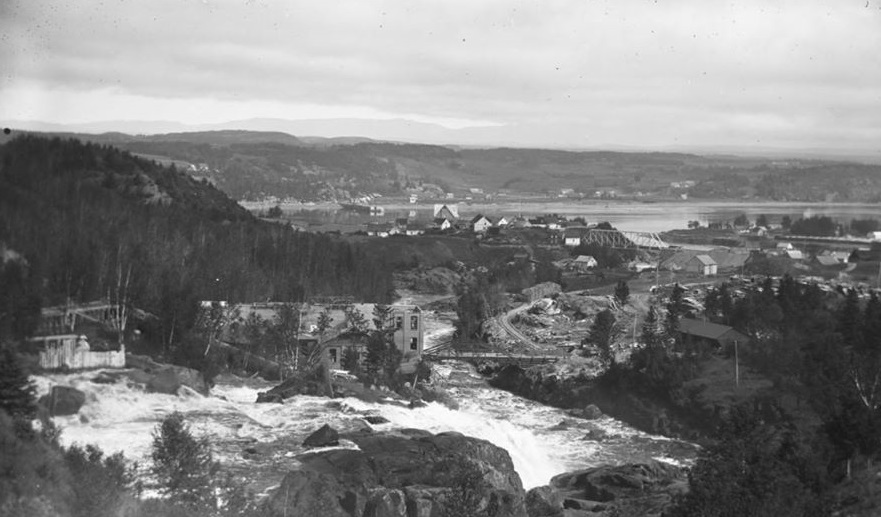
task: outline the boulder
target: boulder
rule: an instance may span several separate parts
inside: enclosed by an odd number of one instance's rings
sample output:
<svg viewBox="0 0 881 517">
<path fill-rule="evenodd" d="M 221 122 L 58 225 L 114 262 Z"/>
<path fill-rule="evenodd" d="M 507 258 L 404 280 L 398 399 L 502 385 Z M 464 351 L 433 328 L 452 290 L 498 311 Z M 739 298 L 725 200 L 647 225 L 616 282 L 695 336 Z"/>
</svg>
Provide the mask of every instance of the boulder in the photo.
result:
<svg viewBox="0 0 881 517">
<path fill-rule="evenodd" d="M 97 384 L 112 384 L 116 382 L 120 377 L 120 375 L 115 375 L 108 372 L 102 371 L 94 377 L 90 379 L 91 382 Z"/>
<path fill-rule="evenodd" d="M 602 441 L 609 438 L 609 434 L 605 430 L 598 428 L 592 428 L 587 432 L 583 438 L 584 440 L 597 441 Z"/>
<path fill-rule="evenodd" d="M 339 433 L 327 424 L 324 425 L 305 439 L 303 445 L 307 447 L 326 447 L 339 445 Z"/>
<path fill-rule="evenodd" d="M 279 487 L 264 503 L 264 514 L 274 516 L 312 516 L 335 517 L 350 517 L 354 515 L 344 508 L 345 502 L 353 509 L 357 509 L 357 503 L 360 499 L 361 505 L 359 515 L 363 514 L 364 495 L 351 493 L 344 489 L 332 475 L 321 473 L 310 470 L 290 471 L 283 479 Z"/>
<path fill-rule="evenodd" d="M 389 423 L 389 420 L 379 415 L 371 415 L 364 418 L 369 423 L 375 425 L 380 424 Z"/>
<path fill-rule="evenodd" d="M 592 420 L 597 419 L 603 417 L 603 413 L 596 405 L 592 404 L 588 404 L 582 411 L 582 418 Z"/>
<path fill-rule="evenodd" d="M 594 420 L 602 417 L 603 415 L 602 411 L 594 404 L 589 404 L 581 409 L 571 409 L 568 413 L 572 416 L 589 420 Z"/>
<path fill-rule="evenodd" d="M 38 402 L 46 408 L 51 416 L 60 416 L 73 415 L 77 413 L 85 402 L 85 393 L 75 388 L 67 386 L 53 386 L 50 393 L 40 398 Z"/>
<path fill-rule="evenodd" d="M 525 502 L 529 517 L 562 517 L 564 508 L 562 496 L 549 486 L 542 486 L 531 489 L 527 492 Z"/>
<path fill-rule="evenodd" d="M 283 403 L 283 399 L 281 395 L 267 391 L 265 392 L 258 392 L 256 403 Z"/>
<path fill-rule="evenodd" d="M 196 370 L 180 366 L 158 363 L 149 357 L 130 354 L 126 354 L 126 367 L 133 369 L 125 374 L 132 382 L 145 385 L 148 391 L 167 394 L 177 394 L 181 386 L 185 386 L 203 395 L 209 395 L 209 386 L 200 372 Z"/>
<path fill-rule="evenodd" d="M 400 490 L 394 489 L 379 488 L 371 491 L 364 510 L 364 517 L 407 517 L 407 510 L 404 493 Z"/>
<path fill-rule="evenodd" d="M 427 403 L 425 401 L 418 399 L 414 399 L 409 402 L 408 408 L 412 409 L 427 407 Z"/>
<path fill-rule="evenodd" d="M 279 488 L 270 496 L 266 506 L 268 515 L 340 515 L 340 510 L 352 517 L 435 517 L 453 509 L 451 501 L 463 490 L 470 490 L 479 509 L 492 505 L 498 508 L 495 517 L 526 517 L 525 494 L 520 480 L 506 451 L 486 441 L 464 436 L 458 433 L 432 433 L 401 430 L 393 433 L 347 434 L 359 449 L 336 449 L 307 453 L 299 457 L 301 468 L 287 475 Z M 455 474 L 464 468 L 479 472 L 482 483 L 469 484 L 466 477 Z M 305 487 L 307 480 L 321 484 L 317 491 Z M 320 502 L 325 505 L 326 511 L 317 511 Z"/>
<path fill-rule="evenodd" d="M 157 371 L 153 372 L 146 384 L 148 391 L 167 394 L 177 394 L 182 385 L 190 388 L 203 395 L 207 395 L 209 391 L 209 387 L 199 371 L 188 368 L 176 366 L 167 365 Z"/>
<path fill-rule="evenodd" d="M 656 461 L 651 461 L 643 464 L 631 464 L 616 466 L 603 466 L 561 474 L 551 479 L 551 485 L 564 500 L 563 504 L 565 508 L 587 511 L 611 511 L 623 515 L 662 515 L 672 504 L 673 496 L 687 490 L 687 481 L 685 473 L 678 467 Z"/>
</svg>

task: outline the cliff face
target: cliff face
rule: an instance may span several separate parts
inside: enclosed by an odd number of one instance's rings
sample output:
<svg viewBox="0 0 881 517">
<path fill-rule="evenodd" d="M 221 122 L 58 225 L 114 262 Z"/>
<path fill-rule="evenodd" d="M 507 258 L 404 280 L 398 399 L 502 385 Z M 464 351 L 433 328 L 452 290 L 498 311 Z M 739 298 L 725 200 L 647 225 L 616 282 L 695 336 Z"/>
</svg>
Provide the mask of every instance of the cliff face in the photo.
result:
<svg viewBox="0 0 881 517">
<path fill-rule="evenodd" d="M 450 515 L 485 515 L 489 517 L 526 517 L 525 496 L 521 481 L 507 452 L 489 442 L 455 433 L 442 433 L 435 435 L 421 430 L 406 430 L 391 434 L 356 434 L 345 437 L 358 444 L 359 450 L 328 450 L 301 456 L 302 467 L 287 474 L 279 487 L 268 499 L 265 509 L 267 515 L 313 515 L 349 517 L 396 517 Z"/>
</svg>

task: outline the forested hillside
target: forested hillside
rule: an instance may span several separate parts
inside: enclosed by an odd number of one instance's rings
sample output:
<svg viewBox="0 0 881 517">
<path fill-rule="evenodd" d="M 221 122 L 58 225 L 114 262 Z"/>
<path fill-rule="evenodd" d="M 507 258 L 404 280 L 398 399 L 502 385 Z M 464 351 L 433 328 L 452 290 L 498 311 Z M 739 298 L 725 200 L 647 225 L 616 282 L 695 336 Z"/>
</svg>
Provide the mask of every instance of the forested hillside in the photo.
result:
<svg viewBox="0 0 881 517">
<path fill-rule="evenodd" d="M 361 300 L 389 301 L 392 287 L 390 275 L 384 265 L 366 255 L 360 248 L 328 236 L 293 231 L 289 227 L 258 221 L 217 189 L 184 174 L 111 147 L 68 140 L 22 136 L 0 146 L 0 246 L 23 256 L 25 265 L 0 267 L 4 318 L 10 314 L 8 305 L 35 298 L 44 306 L 65 302 L 124 296 L 132 305 L 159 316 L 144 329 L 152 341 L 170 346 L 192 326 L 198 300 L 262 301 L 269 300 L 301 300 L 313 295 L 352 295 Z"/>
</svg>

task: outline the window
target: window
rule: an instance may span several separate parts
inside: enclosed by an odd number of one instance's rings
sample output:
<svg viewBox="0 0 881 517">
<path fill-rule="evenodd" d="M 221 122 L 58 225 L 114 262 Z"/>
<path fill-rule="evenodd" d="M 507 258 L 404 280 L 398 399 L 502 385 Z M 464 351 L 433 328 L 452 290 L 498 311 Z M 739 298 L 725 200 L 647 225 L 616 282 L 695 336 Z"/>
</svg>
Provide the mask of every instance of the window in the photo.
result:
<svg viewBox="0 0 881 517">
<path fill-rule="evenodd" d="M 410 317 L 410 329 L 413 330 L 418 330 L 419 326 L 419 317 L 415 315 L 414 315 Z"/>
<path fill-rule="evenodd" d="M 403 325 L 403 317 L 401 316 L 397 316 L 396 319 L 396 329 L 401 329 Z"/>
<path fill-rule="evenodd" d="M 329 351 L 330 361 L 333 363 L 337 363 L 337 349 L 335 348 L 330 348 Z"/>
<path fill-rule="evenodd" d="M 410 350 L 414 350 L 412 351 L 418 350 L 418 338 L 416 337 L 412 337 L 410 341 Z"/>
</svg>

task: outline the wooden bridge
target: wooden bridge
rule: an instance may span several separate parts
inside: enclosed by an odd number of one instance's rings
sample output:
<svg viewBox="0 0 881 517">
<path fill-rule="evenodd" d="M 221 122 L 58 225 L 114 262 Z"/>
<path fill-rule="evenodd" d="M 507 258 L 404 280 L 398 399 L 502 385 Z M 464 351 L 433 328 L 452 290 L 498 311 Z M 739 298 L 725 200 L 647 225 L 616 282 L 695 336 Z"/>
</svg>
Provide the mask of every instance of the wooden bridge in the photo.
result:
<svg viewBox="0 0 881 517">
<path fill-rule="evenodd" d="M 502 365 L 515 364 L 524 368 L 529 366 L 554 362 L 562 358 L 562 354 L 544 353 L 510 353 L 498 350 L 476 349 L 456 349 L 444 347 L 436 347 L 426 351 L 421 355 L 426 359 L 434 361 L 447 360 L 456 360 L 469 362 L 475 364 L 482 362 L 492 362 Z"/>
</svg>

